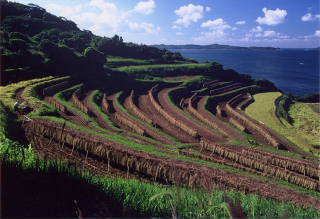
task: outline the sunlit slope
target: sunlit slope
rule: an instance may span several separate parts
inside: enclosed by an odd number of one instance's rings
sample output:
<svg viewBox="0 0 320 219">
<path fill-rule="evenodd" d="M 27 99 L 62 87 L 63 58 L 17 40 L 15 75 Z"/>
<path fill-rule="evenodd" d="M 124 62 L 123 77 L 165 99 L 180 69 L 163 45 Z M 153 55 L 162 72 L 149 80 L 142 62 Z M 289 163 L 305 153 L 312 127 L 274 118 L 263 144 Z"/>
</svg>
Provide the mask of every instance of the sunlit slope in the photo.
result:
<svg viewBox="0 0 320 219">
<path fill-rule="evenodd" d="M 314 145 L 319 145 L 319 114 L 312 110 L 308 104 L 304 103 L 296 103 L 291 106 L 289 113 L 293 120 L 293 126 L 283 120 L 280 121 L 276 116 L 275 111 L 276 107 L 275 104 L 275 100 L 282 95 L 280 92 L 270 92 L 266 93 L 262 93 L 254 95 L 255 102 L 250 105 L 246 108 L 246 113 L 253 118 L 263 123 L 276 131 L 280 134 L 285 137 L 304 150 L 308 152 L 312 151 L 316 153 Z"/>
</svg>

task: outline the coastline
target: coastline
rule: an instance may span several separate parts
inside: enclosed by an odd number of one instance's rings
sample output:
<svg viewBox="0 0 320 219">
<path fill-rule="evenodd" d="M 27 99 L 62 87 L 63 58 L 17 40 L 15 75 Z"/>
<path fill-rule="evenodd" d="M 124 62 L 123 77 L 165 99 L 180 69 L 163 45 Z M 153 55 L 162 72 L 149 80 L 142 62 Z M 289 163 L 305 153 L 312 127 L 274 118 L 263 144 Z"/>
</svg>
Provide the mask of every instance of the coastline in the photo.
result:
<svg viewBox="0 0 320 219">
<path fill-rule="evenodd" d="M 231 68 L 242 74 L 248 74 L 257 79 L 263 78 L 272 82 L 285 93 L 290 93 L 294 95 L 304 95 L 316 93 L 319 93 L 319 69 L 318 50 L 311 49 L 307 50 L 303 49 L 285 49 L 273 50 L 250 50 L 212 49 L 172 49 L 171 52 L 180 52 L 184 57 L 193 59 L 199 62 L 214 61 L 222 64 L 225 69 Z"/>
</svg>

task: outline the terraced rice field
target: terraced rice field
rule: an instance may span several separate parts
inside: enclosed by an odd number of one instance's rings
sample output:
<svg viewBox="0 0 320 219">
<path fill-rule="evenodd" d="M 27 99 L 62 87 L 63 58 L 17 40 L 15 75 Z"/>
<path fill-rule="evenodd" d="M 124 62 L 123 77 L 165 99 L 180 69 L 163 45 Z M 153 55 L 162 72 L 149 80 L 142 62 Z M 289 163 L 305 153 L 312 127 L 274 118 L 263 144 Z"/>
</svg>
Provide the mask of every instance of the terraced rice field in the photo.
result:
<svg viewBox="0 0 320 219">
<path fill-rule="evenodd" d="M 243 109 L 252 102 L 252 95 L 256 91 L 253 85 L 215 80 L 203 82 L 201 90 L 190 90 L 184 83 L 174 82 L 145 83 L 141 86 L 119 89 L 92 86 L 80 83 L 68 77 L 60 78 L 47 77 L 1 88 L 1 98 L 8 107 L 17 100 L 24 101 L 33 110 L 27 115 L 20 115 L 24 122 L 23 126 L 28 140 L 33 142 L 38 153 L 49 158 L 59 158 L 68 159 L 98 174 L 108 173 L 171 185 L 195 188 L 211 191 L 216 188 L 231 189 L 252 193 L 280 201 L 291 201 L 300 206 L 320 209 L 320 200 L 319 171 L 317 159 L 300 149 L 268 127 L 247 115 Z"/>
<path fill-rule="evenodd" d="M 246 108 L 246 113 L 253 118 L 263 123 L 274 130 L 282 135 L 295 144 L 303 150 L 309 152 L 310 150 L 314 154 L 320 154 L 320 149 L 316 146 L 319 145 L 320 134 L 319 129 L 319 113 L 318 113 L 311 109 L 312 104 L 304 103 L 296 103 L 291 105 L 289 111 L 290 115 L 293 119 L 293 124 L 291 125 L 283 119 L 279 120 L 275 113 L 275 105 L 274 103 L 277 97 L 281 96 L 281 92 L 269 92 L 267 93 L 255 94 L 254 96 L 255 102 Z M 314 104 L 312 105 L 316 106 L 319 104 Z"/>
</svg>

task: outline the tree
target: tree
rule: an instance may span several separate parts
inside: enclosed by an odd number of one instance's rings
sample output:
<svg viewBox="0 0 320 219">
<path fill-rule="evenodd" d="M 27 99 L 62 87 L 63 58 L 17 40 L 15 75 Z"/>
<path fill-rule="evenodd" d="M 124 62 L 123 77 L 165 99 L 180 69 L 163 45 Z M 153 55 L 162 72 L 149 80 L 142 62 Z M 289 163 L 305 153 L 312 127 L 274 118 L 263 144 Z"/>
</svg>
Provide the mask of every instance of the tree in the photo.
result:
<svg viewBox="0 0 320 219">
<path fill-rule="evenodd" d="M 47 39 L 43 39 L 45 40 L 42 40 L 39 46 L 41 51 L 42 51 L 49 56 L 50 56 L 55 53 L 56 53 L 57 49 L 57 44 L 54 43 Z"/>
<path fill-rule="evenodd" d="M 89 63 L 94 63 L 98 65 L 103 65 L 106 61 L 106 56 L 101 52 L 91 47 L 87 47 L 89 48 L 86 48 L 84 52 L 84 56 L 86 57 Z"/>
<path fill-rule="evenodd" d="M 223 71 L 223 65 L 219 63 L 215 62 L 212 62 L 211 65 L 211 69 L 212 67 L 213 71 Z"/>
<path fill-rule="evenodd" d="M 14 38 L 16 39 L 10 39 L 9 42 L 9 49 L 13 51 L 18 52 L 24 53 L 27 50 L 28 46 L 25 40 L 21 39 L 20 39 Z"/>
<path fill-rule="evenodd" d="M 26 40 L 24 41 L 29 41 L 28 36 L 22 33 L 18 32 L 12 32 L 8 34 L 10 35 L 9 36 L 12 40 L 14 38 L 19 39 Z"/>
<path fill-rule="evenodd" d="M 61 31 L 60 30 L 56 28 L 51 28 L 53 29 L 47 29 L 42 31 L 34 36 L 33 35 L 33 39 L 38 41 L 49 40 L 53 42 L 58 43 L 59 41 L 60 35 L 59 35 Z"/>
</svg>

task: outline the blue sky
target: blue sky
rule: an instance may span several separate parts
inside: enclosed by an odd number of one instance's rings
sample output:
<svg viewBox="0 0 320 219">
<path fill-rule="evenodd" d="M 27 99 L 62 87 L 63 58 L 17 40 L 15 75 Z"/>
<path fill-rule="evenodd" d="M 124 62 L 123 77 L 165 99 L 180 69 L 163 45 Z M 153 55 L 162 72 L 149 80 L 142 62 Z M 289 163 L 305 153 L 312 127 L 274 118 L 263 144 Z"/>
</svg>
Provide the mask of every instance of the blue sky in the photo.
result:
<svg viewBox="0 0 320 219">
<path fill-rule="evenodd" d="M 76 22 L 79 28 L 91 30 L 95 34 L 109 37 L 117 34 L 123 37 L 125 41 L 147 44 L 199 44 L 203 45 L 215 43 L 245 46 L 272 46 L 286 48 L 306 48 L 320 46 L 320 13 L 318 0 L 50 0 L 14 0 L 25 4 L 32 3 L 37 4 L 53 14 L 65 17 Z"/>
</svg>

